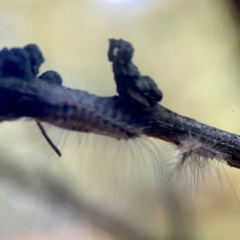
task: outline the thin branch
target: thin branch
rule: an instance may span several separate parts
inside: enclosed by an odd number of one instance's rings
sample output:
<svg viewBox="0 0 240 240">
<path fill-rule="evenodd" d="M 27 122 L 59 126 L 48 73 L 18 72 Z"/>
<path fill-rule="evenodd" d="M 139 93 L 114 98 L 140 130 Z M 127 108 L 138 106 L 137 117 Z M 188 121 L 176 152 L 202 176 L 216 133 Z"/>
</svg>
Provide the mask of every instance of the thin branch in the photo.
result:
<svg viewBox="0 0 240 240">
<path fill-rule="evenodd" d="M 209 154 L 205 151 L 198 151 L 199 155 L 206 158 L 214 158 L 226 162 L 229 166 L 240 168 L 240 136 L 201 123 L 197 121 L 177 114 L 165 108 L 158 103 L 162 98 L 162 93 L 154 82 L 150 77 L 141 75 L 137 67 L 133 64 L 132 59 L 134 50 L 131 44 L 125 41 L 111 39 L 108 54 L 109 61 L 111 61 L 113 66 L 114 78 L 117 85 L 117 89 L 119 96 L 107 97 L 99 97 L 84 91 L 67 88 L 61 85 L 62 81 L 59 75 L 53 71 L 49 71 L 36 78 L 32 71 L 28 71 L 34 67 L 30 67 L 19 57 L 21 50 L 24 56 L 30 52 L 26 53 L 27 46 L 20 50 L 15 55 L 16 48 L 11 50 L 3 50 L 0 54 L 0 121 L 7 121 L 17 119 L 21 117 L 29 117 L 38 122 L 45 122 L 63 128 L 83 132 L 91 132 L 97 134 L 105 135 L 119 139 L 127 139 L 140 137 L 143 135 L 150 137 L 154 137 L 174 144 L 178 147 L 181 147 L 181 140 L 188 137 L 210 144 L 212 148 L 221 153 L 214 156 L 213 153 Z M 31 49 L 36 49 L 30 53 L 31 59 L 39 55 L 39 49 L 31 45 Z M 34 65 L 35 72 L 42 62 L 43 57 L 39 57 L 39 61 L 35 60 Z M 13 72 L 11 67 L 14 62 L 16 67 Z"/>
<path fill-rule="evenodd" d="M 48 143 L 53 149 L 60 158 L 62 154 L 61 153 L 57 147 L 56 147 L 52 141 L 48 136 L 44 128 L 40 122 L 36 122 L 36 123 L 42 134 Z"/>
</svg>

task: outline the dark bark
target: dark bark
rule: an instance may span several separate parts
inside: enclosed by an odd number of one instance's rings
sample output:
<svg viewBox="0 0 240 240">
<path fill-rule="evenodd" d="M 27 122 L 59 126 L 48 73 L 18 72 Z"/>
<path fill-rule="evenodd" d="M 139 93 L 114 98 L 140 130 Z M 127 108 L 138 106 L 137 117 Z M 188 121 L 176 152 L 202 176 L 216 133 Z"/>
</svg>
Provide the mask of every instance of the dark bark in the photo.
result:
<svg viewBox="0 0 240 240">
<path fill-rule="evenodd" d="M 177 114 L 165 108 L 158 103 L 162 98 L 162 93 L 154 82 L 150 77 L 141 75 L 138 69 L 132 62 L 133 48 L 131 44 L 121 40 L 110 40 L 110 46 L 108 54 L 109 59 L 113 64 L 113 69 L 118 92 L 120 96 L 104 97 L 99 97 L 84 91 L 67 88 L 61 85 L 62 81 L 60 76 L 56 72 L 52 71 L 43 74 L 37 78 L 37 69 L 43 61 L 43 57 L 38 48 L 31 45 L 31 49 L 35 49 L 36 53 L 32 51 L 26 51 L 27 46 L 22 49 L 13 49 L 9 50 L 5 49 L 0 53 L 0 120 L 5 121 L 17 119 L 21 117 L 29 117 L 38 122 L 46 122 L 59 127 L 76 131 L 89 132 L 105 135 L 119 139 L 126 139 L 144 136 L 153 137 L 175 144 L 179 147 L 181 138 L 189 136 L 200 139 L 206 142 L 211 143 L 212 147 L 223 153 L 224 158 L 219 160 L 225 161 L 228 165 L 239 168 L 240 164 L 240 136 L 208 126 L 192 119 Z M 15 66 L 14 71 L 12 66 Z"/>
</svg>

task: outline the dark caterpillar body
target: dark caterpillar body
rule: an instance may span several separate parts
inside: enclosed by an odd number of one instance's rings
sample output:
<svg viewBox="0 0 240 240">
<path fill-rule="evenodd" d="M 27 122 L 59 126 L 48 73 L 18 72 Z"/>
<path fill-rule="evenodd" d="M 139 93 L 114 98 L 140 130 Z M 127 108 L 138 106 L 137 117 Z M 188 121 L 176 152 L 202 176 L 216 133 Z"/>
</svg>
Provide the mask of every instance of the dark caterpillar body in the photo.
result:
<svg viewBox="0 0 240 240">
<path fill-rule="evenodd" d="M 107 110 L 97 106 L 91 105 L 89 107 L 85 101 L 81 103 L 69 103 L 68 99 L 64 101 L 64 102 L 56 104 L 56 113 L 51 123 L 57 126 L 66 128 L 72 130 L 84 132 L 91 132 L 97 134 L 105 135 L 113 137 L 117 139 L 126 139 L 139 137 L 141 133 L 140 128 L 136 128 L 136 126 L 130 124 L 127 120 L 125 116 L 123 117 L 121 112 L 116 113 L 110 108 Z"/>
</svg>

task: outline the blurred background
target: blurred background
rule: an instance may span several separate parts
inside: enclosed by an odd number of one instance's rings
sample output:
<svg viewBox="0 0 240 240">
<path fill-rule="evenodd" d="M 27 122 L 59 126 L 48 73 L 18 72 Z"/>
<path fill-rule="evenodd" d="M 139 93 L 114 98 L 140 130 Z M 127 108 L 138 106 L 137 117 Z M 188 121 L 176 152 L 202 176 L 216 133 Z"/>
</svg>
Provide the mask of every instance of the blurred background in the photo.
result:
<svg viewBox="0 0 240 240">
<path fill-rule="evenodd" d="M 49 188 L 48 175 L 53 175 L 90 203 L 124 221 L 131 226 L 135 225 L 143 232 L 156 239 L 194 239 L 203 240 L 240 239 L 239 223 L 240 219 L 240 170 L 231 168 L 221 163 L 215 163 L 211 171 L 206 171 L 203 182 L 196 176 L 181 178 L 183 182 L 176 186 L 167 183 L 173 173 L 167 165 L 176 161 L 174 147 L 159 141 L 144 139 L 140 141 L 129 142 L 119 141 L 105 137 L 70 132 L 47 126 L 48 133 L 63 154 L 63 158 L 58 158 L 42 137 L 34 123 L 24 120 L 22 121 L 0 124 L 0 239 L 8 240 L 117 239 L 121 239 L 96 226 L 89 218 L 85 212 L 79 218 L 79 210 L 64 198 L 48 196 L 53 189 Z M 40 47 L 46 60 L 41 68 L 41 72 L 51 69 L 60 72 L 65 86 L 81 89 L 102 96 L 110 96 L 117 93 L 110 64 L 107 59 L 108 38 L 121 38 L 131 42 L 135 49 L 134 62 L 139 68 L 142 74 L 152 76 L 164 94 L 162 105 L 180 114 L 224 130 L 240 134 L 240 73 L 240 24 L 239 13 L 234 1 L 214 0 L 72 0 L 0 0 L 0 48 L 22 46 L 33 42 Z M 119 230 L 117 222 L 112 227 L 116 235 Z M 106 217 L 103 213 L 99 220 L 105 221 Z"/>
</svg>

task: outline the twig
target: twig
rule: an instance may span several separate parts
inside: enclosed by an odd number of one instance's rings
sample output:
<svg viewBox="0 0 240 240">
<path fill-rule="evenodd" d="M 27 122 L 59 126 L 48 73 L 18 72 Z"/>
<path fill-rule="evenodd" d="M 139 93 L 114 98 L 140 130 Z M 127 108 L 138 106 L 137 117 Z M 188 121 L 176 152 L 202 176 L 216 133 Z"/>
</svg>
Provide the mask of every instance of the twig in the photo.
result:
<svg viewBox="0 0 240 240">
<path fill-rule="evenodd" d="M 57 147 L 56 147 L 52 141 L 48 136 L 44 128 L 41 124 L 40 122 L 36 122 L 36 123 L 42 134 L 46 140 L 56 153 L 59 157 L 61 157 L 61 153 Z"/>
<path fill-rule="evenodd" d="M 119 96 L 107 97 L 99 97 L 84 91 L 67 88 L 61 86 L 61 80 L 58 74 L 52 71 L 47 72 L 43 74 L 38 78 L 34 78 L 32 72 L 28 73 L 29 71 L 23 58 L 18 59 L 19 53 L 14 55 L 15 49 L 2 51 L 0 55 L 0 70 L 3 69 L 0 73 L 0 121 L 5 121 L 17 119 L 21 117 L 29 117 L 38 122 L 46 122 L 59 127 L 76 131 L 85 132 L 91 132 L 97 134 L 105 135 L 119 139 L 127 139 L 139 137 L 143 135 L 150 137 L 154 137 L 174 144 L 181 148 L 181 140 L 191 137 L 200 141 L 209 143 L 220 154 L 208 153 L 203 149 L 198 151 L 199 156 L 210 158 L 215 158 L 226 163 L 230 166 L 240 168 L 240 136 L 206 125 L 192 119 L 177 114 L 165 108 L 158 103 L 162 98 L 162 93 L 154 82 L 150 77 L 141 75 L 138 69 L 132 62 L 133 52 L 133 48 L 131 44 L 122 40 L 117 40 L 111 39 L 108 54 L 109 61 L 113 63 L 113 70 Z M 18 66 L 19 70 L 11 72 L 11 61 Z M 18 77 L 21 72 L 24 72 L 23 77 Z M 39 63 L 43 62 L 41 57 Z"/>
</svg>

